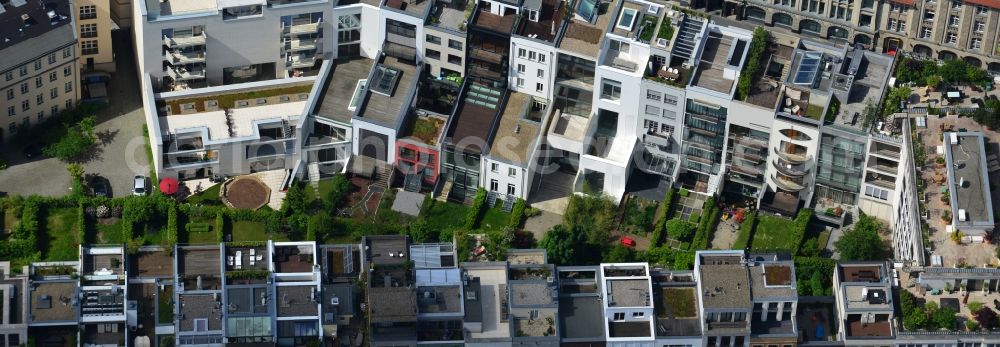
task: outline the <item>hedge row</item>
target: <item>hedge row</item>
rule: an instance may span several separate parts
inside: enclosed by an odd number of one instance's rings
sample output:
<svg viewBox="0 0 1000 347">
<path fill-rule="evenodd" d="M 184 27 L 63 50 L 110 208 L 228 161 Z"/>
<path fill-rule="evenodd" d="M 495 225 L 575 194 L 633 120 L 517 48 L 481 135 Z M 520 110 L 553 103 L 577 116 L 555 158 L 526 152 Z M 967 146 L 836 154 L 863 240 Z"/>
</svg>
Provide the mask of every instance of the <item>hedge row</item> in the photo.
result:
<svg viewBox="0 0 1000 347">
<path fill-rule="evenodd" d="M 704 207 L 697 231 L 691 243 L 690 248 L 692 250 L 702 250 L 709 249 L 709 243 L 717 221 L 720 219 L 721 211 L 717 206 L 714 197 L 709 197 L 705 202 Z"/>
<path fill-rule="evenodd" d="M 168 249 L 168 252 L 172 252 L 173 247 L 178 241 L 178 215 L 176 207 L 170 206 L 167 212 L 166 237 L 164 239 L 164 248 Z"/>
<path fill-rule="evenodd" d="M 87 221 L 84 204 L 80 202 L 77 208 L 77 238 L 78 244 L 85 244 L 89 243 L 86 236 L 87 234 Z"/>
<path fill-rule="evenodd" d="M 651 242 L 653 247 L 661 245 L 664 240 L 664 235 L 666 228 L 667 221 L 671 215 L 674 202 L 674 197 L 676 190 L 672 187 L 667 190 L 661 206 L 660 212 L 656 219 Z"/>
<path fill-rule="evenodd" d="M 215 225 L 217 242 L 224 242 L 224 235 L 225 217 L 222 211 L 216 213 Z"/>
<path fill-rule="evenodd" d="M 515 203 L 513 207 L 512 212 L 509 218 L 508 226 L 513 229 L 515 229 L 519 227 L 523 218 L 526 207 L 526 202 L 524 199 L 518 198 Z"/>
<path fill-rule="evenodd" d="M 812 209 L 801 209 L 794 220 L 794 228 L 793 232 L 795 236 L 798 241 L 794 254 L 799 254 L 806 231 L 811 220 L 814 212 Z"/>
<path fill-rule="evenodd" d="M 471 207 L 467 214 L 465 224 L 465 229 L 470 230 L 474 229 L 478 225 L 480 217 L 482 214 L 483 210 L 486 200 L 486 190 L 482 188 L 478 188 L 477 192 Z"/>
</svg>

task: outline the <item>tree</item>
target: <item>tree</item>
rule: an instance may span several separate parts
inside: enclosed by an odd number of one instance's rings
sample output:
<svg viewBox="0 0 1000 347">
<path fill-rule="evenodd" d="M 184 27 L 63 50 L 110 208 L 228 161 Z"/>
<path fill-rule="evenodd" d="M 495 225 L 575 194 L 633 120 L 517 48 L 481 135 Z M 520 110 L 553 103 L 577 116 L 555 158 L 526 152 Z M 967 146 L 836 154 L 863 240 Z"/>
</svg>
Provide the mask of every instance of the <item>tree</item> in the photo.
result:
<svg viewBox="0 0 1000 347">
<path fill-rule="evenodd" d="M 672 238 L 678 240 L 688 240 L 694 235 L 695 231 L 695 226 L 689 222 L 682 220 L 678 218 L 675 218 L 668 221 L 666 225 L 668 235 Z"/>
<path fill-rule="evenodd" d="M 327 213 L 320 213 L 311 216 L 308 221 L 306 236 L 306 241 L 312 241 L 323 240 L 334 228 L 334 219 Z"/>
<path fill-rule="evenodd" d="M 614 263 L 619 263 L 630 262 L 634 261 L 635 256 L 635 252 L 630 248 L 620 244 L 616 245 L 617 246 L 612 247 L 605 259 L 605 262 Z"/>
<path fill-rule="evenodd" d="M 413 243 L 421 243 L 436 242 L 438 239 L 438 232 L 423 219 L 418 219 L 409 225 L 409 234 Z"/>
<path fill-rule="evenodd" d="M 810 284 L 812 295 L 816 296 L 820 296 L 824 295 L 825 287 L 823 281 L 823 274 L 819 271 L 815 271 L 810 279 Z"/>
<path fill-rule="evenodd" d="M 329 206 L 326 206 L 328 210 L 338 209 L 346 196 L 350 193 L 351 185 L 346 176 L 338 174 L 332 178 L 330 183 L 332 186 L 331 190 L 328 192 L 324 198 L 324 203 Z"/>
<path fill-rule="evenodd" d="M 944 307 L 946 308 L 940 308 L 931 314 L 931 319 L 937 328 L 942 329 L 954 330 L 956 321 L 955 311 L 950 308 Z"/>
<path fill-rule="evenodd" d="M 872 217 L 862 214 L 859 220 L 852 229 L 844 233 L 839 240 L 833 243 L 841 255 L 841 260 L 852 261 L 877 260 L 884 258 L 886 253 L 881 240 L 877 232 L 879 225 L 877 221 Z"/>
<path fill-rule="evenodd" d="M 54 157 L 67 162 L 78 158 L 90 151 L 95 142 L 95 138 L 93 132 L 95 121 L 94 117 L 87 117 L 75 125 L 67 127 L 66 132 L 59 140 L 43 148 L 43 153 L 50 157 Z"/>
<path fill-rule="evenodd" d="M 560 265 L 578 264 L 577 260 L 580 256 L 577 251 L 585 252 L 586 244 L 586 236 L 584 231 L 578 227 L 574 227 L 568 228 L 562 225 L 556 225 L 545 234 L 540 244 L 541 247 L 546 249 L 550 261 L 555 264 Z"/>
<path fill-rule="evenodd" d="M 978 322 L 981 327 L 987 329 L 992 329 L 997 327 L 998 319 L 997 313 L 992 309 L 988 307 L 982 307 L 977 310 L 973 311 L 973 315 L 974 319 Z"/>
<path fill-rule="evenodd" d="M 292 182 L 287 190 L 286 194 L 281 206 L 281 212 L 288 215 L 305 212 L 307 204 L 306 203 L 305 187 L 301 183 L 296 181 L 297 182 Z"/>
<path fill-rule="evenodd" d="M 903 324 L 905 329 L 910 330 L 916 330 L 925 328 L 928 324 L 928 320 L 926 312 L 922 308 L 917 307 L 908 312 L 905 316 L 903 320 Z"/>
</svg>

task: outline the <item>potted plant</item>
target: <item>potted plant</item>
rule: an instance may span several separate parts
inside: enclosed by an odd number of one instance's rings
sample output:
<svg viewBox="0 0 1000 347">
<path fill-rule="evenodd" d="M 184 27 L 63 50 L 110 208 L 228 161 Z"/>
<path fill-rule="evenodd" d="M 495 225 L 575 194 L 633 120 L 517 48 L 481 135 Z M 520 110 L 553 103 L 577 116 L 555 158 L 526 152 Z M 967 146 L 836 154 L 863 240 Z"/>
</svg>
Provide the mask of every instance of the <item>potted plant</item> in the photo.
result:
<svg viewBox="0 0 1000 347">
<path fill-rule="evenodd" d="M 951 219 L 951 214 L 949 210 L 944 210 L 941 215 L 941 219 L 946 223 L 950 223 Z"/>
<path fill-rule="evenodd" d="M 942 157 L 938 157 L 935 159 L 936 165 L 939 168 L 943 168 L 945 165 L 945 159 Z"/>
</svg>

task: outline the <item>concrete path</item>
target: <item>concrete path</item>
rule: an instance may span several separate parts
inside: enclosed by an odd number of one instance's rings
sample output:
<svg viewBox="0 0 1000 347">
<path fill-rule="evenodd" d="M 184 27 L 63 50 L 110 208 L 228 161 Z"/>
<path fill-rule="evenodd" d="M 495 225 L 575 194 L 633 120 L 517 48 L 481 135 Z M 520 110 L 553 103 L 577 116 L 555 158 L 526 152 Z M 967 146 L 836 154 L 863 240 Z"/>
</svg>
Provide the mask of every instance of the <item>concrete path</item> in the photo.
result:
<svg viewBox="0 0 1000 347">
<path fill-rule="evenodd" d="M 546 232 L 556 225 L 562 224 L 563 219 L 563 215 L 554 213 L 542 209 L 540 214 L 525 220 L 524 231 L 530 231 L 534 236 L 535 240 L 540 242 L 544 236 Z"/>
</svg>

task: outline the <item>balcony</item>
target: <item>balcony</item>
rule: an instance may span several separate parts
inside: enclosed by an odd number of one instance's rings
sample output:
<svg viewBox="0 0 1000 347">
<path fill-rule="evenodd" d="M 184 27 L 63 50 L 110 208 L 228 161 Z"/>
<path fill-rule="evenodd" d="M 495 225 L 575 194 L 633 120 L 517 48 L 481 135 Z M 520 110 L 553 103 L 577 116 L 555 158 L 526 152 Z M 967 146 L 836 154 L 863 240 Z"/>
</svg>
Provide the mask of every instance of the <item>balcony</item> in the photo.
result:
<svg viewBox="0 0 1000 347">
<path fill-rule="evenodd" d="M 865 183 L 887 189 L 891 190 L 895 190 L 896 186 L 895 181 L 888 178 L 891 178 L 886 175 L 882 175 L 875 173 L 868 173 L 865 179 Z"/>
<path fill-rule="evenodd" d="M 773 149 L 774 153 L 778 155 L 778 157 L 790 163 L 796 164 L 800 164 L 804 163 L 809 160 L 809 156 L 806 155 L 805 151 L 796 151 L 792 153 L 781 150 L 776 147 Z"/>
<path fill-rule="evenodd" d="M 298 39 L 294 39 L 287 42 L 285 46 L 285 50 L 289 52 L 301 51 L 308 50 L 317 49 L 317 39 L 304 39 L 300 40 Z"/>
<path fill-rule="evenodd" d="M 204 31 L 199 35 L 190 36 L 182 37 L 169 37 L 165 36 L 163 37 L 164 45 L 171 49 L 201 45 L 206 45 L 206 37 Z"/>
<path fill-rule="evenodd" d="M 771 178 L 779 188 L 789 191 L 796 192 L 803 190 L 805 186 L 801 181 L 801 179 L 797 180 L 791 179 L 783 176 L 777 175 L 772 175 Z"/>
<path fill-rule="evenodd" d="M 323 21 L 319 21 L 315 22 L 311 22 L 293 23 L 291 25 L 287 25 L 282 28 L 282 33 L 285 35 L 302 35 L 318 33 L 320 25 Z"/>
<path fill-rule="evenodd" d="M 176 81 L 183 81 L 201 79 L 205 78 L 205 70 L 200 68 L 196 69 L 188 69 L 184 67 L 168 67 L 166 70 L 167 75 L 174 79 Z"/>
<path fill-rule="evenodd" d="M 205 62 L 206 58 L 204 52 L 166 52 L 164 58 L 164 60 L 172 64 L 185 64 L 198 63 Z"/>
<path fill-rule="evenodd" d="M 489 50 L 478 47 L 474 47 L 468 51 L 471 58 L 481 60 L 495 64 L 503 64 L 506 60 L 503 55 L 499 52 Z"/>
<path fill-rule="evenodd" d="M 808 164 L 794 164 L 786 162 L 780 159 L 775 159 L 772 163 L 778 172 L 784 175 L 795 177 L 800 177 L 806 175 L 810 169 Z"/>
<path fill-rule="evenodd" d="M 638 70 L 640 64 L 630 60 L 628 53 L 623 53 L 616 50 L 609 50 L 605 56 L 602 65 L 611 67 L 634 73 Z"/>
<path fill-rule="evenodd" d="M 214 150 L 208 150 L 206 151 L 198 151 L 174 154 L 164 154 L 164 160 L 165 166 L 171 168 L 186 166 L 205 164 L 216 163 L 218 162 L 218 151 Z"/>
<path fill-rule="evenodd" d="M 671 143 L 670 134 L 653 133 L 648 132 L 644 134 L 642 139 L 644 143 L 648 146 L 652 145 L 653 146 L 665 148 L 668 150 L 671 148 Z"/>
<path fill-rule="evenodd" d="M 853 211 L 854 206 L 847 204 L 835 203 L 832 199 L 824 197 L 817 197 L 814 209 L 816 211 L 815 216 L 819 219 L 840 226 L 844 224 L 847 215 Z"/>
<path fill-rule="evenodd" d="M 314 55 L 308 55 L 310 56 L 302 55 L 292 55 L 287 58 L 286 62 L 286 66 L 292 68 L 309 68 L 314 66 L 316 62 L 316 59 Z"/>
</svg>

